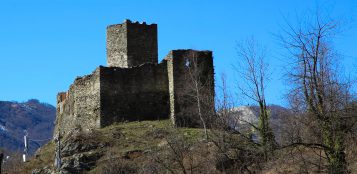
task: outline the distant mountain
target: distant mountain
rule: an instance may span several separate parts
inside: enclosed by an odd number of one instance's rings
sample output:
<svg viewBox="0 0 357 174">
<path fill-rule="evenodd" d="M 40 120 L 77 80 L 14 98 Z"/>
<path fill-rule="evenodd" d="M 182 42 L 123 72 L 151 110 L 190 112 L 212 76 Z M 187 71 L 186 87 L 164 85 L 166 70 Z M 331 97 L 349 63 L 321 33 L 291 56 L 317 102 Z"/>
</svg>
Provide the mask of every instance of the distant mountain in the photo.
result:
<svg viewBox="0 0 357 174">
<path fill-rule="evenodd" d="M 238 106 L 240 107 L 235 107 L 231 109 L 230 110 L 231 115 L 234 116 L 239 117 L 239 120 L 241 120 L 241 123 L 247 122 L 255 124 L 257 124 L 259 119 L 258 120 L 259 114 L 259 106 Z M 268 105 L 267 107 L 270 113 L 270 117 L 272 121 L 273 120 L 281 119 L 282 116 L 286 113 L 291 112 L 290 110 L 281 106 L 277 105 Z"/>
<path fill-rule="evenodd" d="M 24 141 L 25 129 L 28 133 L 29 141 L 29 152 L 32 153 L 51 138 L 53 133 L 54 125 L 55 118 L 56 108 L 50 104 L 42 103 L 35 99 L 31 99 L 24 103 L 4 101 L 0 101 L 0 148 L 13 151 L 23 151 L 24 147 Z"/>
<path fill-rule="evenodd" d="M 259 106 L 238 106 L 240 107 L 235 107 L 231 109 L 230 108 L 229 116 L 231 120 L 231 126 L 242 131 L 251 131 L 252 129 L 253 128 L 249 125 L 252 124 L 257 126 L 259 122 Z M 281 123 L 282 125 L 287 116 L 292 115 L 292 111 L 288 109 L 278 105 L 270 105 L 269 104 L 268 109 L 270 113 L 270 123 L 273 130 L 276 135 L 279 135 L 281 132 Z"/>
</svg>

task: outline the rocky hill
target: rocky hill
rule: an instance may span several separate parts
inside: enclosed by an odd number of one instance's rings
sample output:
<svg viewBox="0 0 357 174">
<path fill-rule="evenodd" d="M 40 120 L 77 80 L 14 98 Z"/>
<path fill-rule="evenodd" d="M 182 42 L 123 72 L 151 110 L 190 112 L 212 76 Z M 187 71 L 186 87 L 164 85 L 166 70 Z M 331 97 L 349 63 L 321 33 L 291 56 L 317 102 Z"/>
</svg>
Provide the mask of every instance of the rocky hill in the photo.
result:
<svg viewBox="0 0 357 174">
<path fill-rule="evenodd" d="M 321 161 L 321 157 L 317 156 L 313 149 L 301 148 L 297 151 L 292 148 L 277 149 L 275 157 L 265 162 L 263 156 L 263 151 L 261 147 L 245 135 L 228 129 L 208 129 L 208 140 L 204 139 L 204 129 L 195 128 L 173 127 L 170 120 L 155 121 L 127 122 L 117 123 L 100 129 L 80 130 L 73 131 L 61 138 L 60 152 L 62 164 L 59 173 L 55 165 L 55 153 L 58 147 L 55 142 L 51 141 L 39 149 L 28 163 L 16 165 L 21 167 L 12 168 L 9 173 L 53 174 L 58 173 L 65 174 L 76 173 L 103 174 L 140 173 L 144 174 L 169 173 L 244 173 L 258 171 L 258 173 L 301 173 L 302 165 L 312 172 L 317 170 L 315 162 Z M 281 126 L 283 117 L 290 110 L 275 106 L 271 109 L 273 121 L 282 127 L 280 131 L 275 131 L 277 138 L 281 132 L 286 132 L 292 127 Z M 348 161 L 352 164 L 357 160 L 355 156 L 356 148 L 347 148 Z M 244 117 L 251 119 L 257 118 L 253 107 L 243 107 L 243 112 L 254 113 Z M 351 165 L 352 173 L 357 171 L 357 165 Z M 351 141 L 351 147 L 355 147 L 357 141 Z M 306 163 L 307 158 L 314 163 Z"/>
<path fill-rule="evenodd" d="M 215 161 L 212 154 L 217 153 L 217 150 L 212 143 L 204 142 L 203 129 L 187 128 L 181 128 L 173 129 L 170 119 L 161 121 L 149 121 L 121 123 L 100 129 L 87 132 L 74 132 L 62 138 L 61 143 L 62 164 L 61 168 L 61 172 L 65 174 L 76 173 L 126 173 L 164 173 L 170 170 L 177 171 L 182 171 L 179 160 L 185 163 L 185 169 L 190 170 L 186 167 L 192 165 L 194 171 L 202 171 L 202 166 L 209 163 L 218 165 L 205 166 L 204 170 L 208 173 L 217 173 L 219 162 Z M 56 170 L 54 166 L 55 152 L 56 146 L 54 142 L 50 142 L 41 148 L 21 172 L 25 173 L 48 174 L 52 173 Z M 187 161 L 191 157 L 195 157 L 194 161 Z"/>
<path fill-rule="evenodd" d="M 28 133 L 29 139 L 29 152 L 32 153 L 38 149 L 41 146 L 49 141 L 49 138 L 52 138 L 56 110 L 54 106 L 44 103 L 42 103 L 34 99 L 32 99 L 22 103 L 16 102 L 4 101 L 0 101 L 0 148 L 12 151 L 22 151 L 24 147 L 23 142 L 23 137 L 25 134 L 25 129 Z"/>
<path fill-rule="evenodd" d="M 218 174 L 227 173 L 249 173 L 244 171 L 263 173 L 301 173 L 302 166 L 310 168 L 312 173 L 316 170 L 316 166 L 310 163 L 306 164 L 304 160 L 297 160 L 302 154 L 304 159 L 319 160 L 313 150 L 303 148 L 296 152 L 290 148 L 276 151 L 276 157 L 268 161 L 263 160 L 262 152 L 260 148 L 250 141 L 235 133 L 231 134 L 223 131 L 209 129 L 209 140 L 204 140 L 204 133 L 203 129 L 191 128 L 173 128 L 170 123 L 170 119 L 162 121 L 149 121 L 122 123 L 116 124 L 100 129 L 87 132 L 74 132 L 67 136 L 62 138 L 61 152 L 62 158 L 61 174 L 81 173 L 96 174 L 132 174 L 136 173 L 147 174 L 170 173 L 214 173 Z M 33 158 L 20 170 L 14 173 L 53 174 L 58 173 L 54 165 L 56 144 L 51 141 L 40 149 Z M 351 162 L 356 161 L 353 155 L 355 151 L 349 149 L 347 153 Z M 352 165 L 352 173 L 356 171 Z"/>
<path fill-rule="evenodd" d="M 204 140 L 203 130 L 195 128 L 179 128 L 173 129 L 170 120 L 164 120 L 162 121 L 150 121 L 119 123 L 102 129 L 86 131 L 78 130 L 67 135 L 61 139 L 61 148 L 62 161 L 61 172 L 67 173 L 161 173 L 164 171 L 169 172 L 168 170 L 181 171 L 180 160 L 184 163 L 184 171 L 193 166 L 193 171 L 211 173 L 221 173 L 222 166 L 227 170 L 236 170 L 230 163 L 229 159 L 221 155 L 214 142 L 208 142 Z M 52 173 L 56 170 L 54 165 L 55 159 L 56 146 L 55 142 L 51 141 L 40 149 L 33 158 L 26 166 L 24 172 L 45 173 Z M 250 121 L 255 124 L 258 117 L 257 111 L 257 107 L 251 106 L 244 106 L 233 109 L 237 115 Z M 274 122 L 278 122 L 280 113 L 288 110 L 284 108 L 276 106 L 269 106 L 273 114 Z M 230 139 L 236 142 L 245 142 L 234 135 Z M 216 132 L 210 130 L 211 138 L 215 136 Z M 234 154 L 235 152 L 229 152 Z"/>
</svg>

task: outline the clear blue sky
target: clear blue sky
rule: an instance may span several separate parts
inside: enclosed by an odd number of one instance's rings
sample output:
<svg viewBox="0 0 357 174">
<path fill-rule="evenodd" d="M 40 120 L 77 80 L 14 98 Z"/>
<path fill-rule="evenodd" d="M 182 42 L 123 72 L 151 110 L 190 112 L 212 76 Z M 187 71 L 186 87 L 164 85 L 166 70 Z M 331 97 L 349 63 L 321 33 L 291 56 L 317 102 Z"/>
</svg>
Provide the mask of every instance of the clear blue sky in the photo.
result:
<svg viewBox="0 0 357 174">
<path fill-rule="evenodd" d="M 270 51 L 270 65 L 273 69 L 272 80 L 267 90 L 267 97 L 268 103 L 283 104 L 286 85 L 281 78 L 283 73 L 283 64 L 279 61 L 285 58 L 281 55 L 285 52 L 280 46 L 273 34 L 281 31 L 280 25 L 284 23 L 283 16 L 287 16 L 288 20 L 294 20 L 296 16 L 314 8 L 319 4 L 325 4 L 334 15 L 351 21 L 346 31 L 336 39 L 337 50 L 347 56 L 342 60 L 348 73 L 356 76 L 357 42 L 357 27 L 356 23 L 357 7 L 357 1 L 353 0 L 326 1 L 298 0 L 273 0 L 267 1 L 249 0 L 215 0 L 190 0 L 170 1 L 158 0 L 154 1 L 146 0 L 130 0 L 126 1 L 118 0 L 76 0 L 1 0 L 0 5 L 0 100 L 23 101 L 33 98 L 52 104 L 56 103 L 56 92 L 67 90 L 76 77 L 91 73 L 98 65 L 106 65 L 105 39 L 106 25 L 120 23 L 127 18 L 133 21 L 145 21 L 149 23 L 157 23 L 159 31 L 159 57 L 160 61 L 171 49 L 187 48 L 213 50 L 217 78 L 222 72 L 228 76 L 229 85 L 232 89 L 236 81 L 231 66 L 237 57 L 235 48 L 237 42 L 252 36 L 267 46 Z"/>
</svg>

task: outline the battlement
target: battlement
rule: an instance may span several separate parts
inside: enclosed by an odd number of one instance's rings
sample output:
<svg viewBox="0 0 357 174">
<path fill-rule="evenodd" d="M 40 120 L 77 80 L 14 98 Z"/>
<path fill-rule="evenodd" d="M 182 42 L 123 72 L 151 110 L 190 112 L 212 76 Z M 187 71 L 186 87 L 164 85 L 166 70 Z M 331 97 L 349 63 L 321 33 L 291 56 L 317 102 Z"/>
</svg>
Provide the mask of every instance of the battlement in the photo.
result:
<svg viewBox="0 0 357 174">
<path fill-rule="evenodd" d="M 115 24 L 109 25 L 108 24 L 107 29 L 110 28 L 114 27 L 123 26 L 124 24 L 129 25 L 127 24 L 135 25 L 150 26 L 156 26 L 157 28 L 157 24 L 153 23 L 152 24 L 148 24 L 145 22 L 141 22 L 137 21 L 133 22 L 131 20 L 127 19 L 126 19 L 122 22 L 124 23 L 119 24 Z"/>
<path fill-rule="evenodd" d="M 140 65 L 146 63 L 151 63 L 158 64 L 158 54 L 157 31 L 157 24 L 151 24 L 149 25 L 144 22 L 140 23 L 135 21 L 134 23 L 129 20 L 125 20 L 122 24 L 111 25 L 107 27 L 107 63 L 109 67 L 118 67 L 127 68 Z"/>
</svg>

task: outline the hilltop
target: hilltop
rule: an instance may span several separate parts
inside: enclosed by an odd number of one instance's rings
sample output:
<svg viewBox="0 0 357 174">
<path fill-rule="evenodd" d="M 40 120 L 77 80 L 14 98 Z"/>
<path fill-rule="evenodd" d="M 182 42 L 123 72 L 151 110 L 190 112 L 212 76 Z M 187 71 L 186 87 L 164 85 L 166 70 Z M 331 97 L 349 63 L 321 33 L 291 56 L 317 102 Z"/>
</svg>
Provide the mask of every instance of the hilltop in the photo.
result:
<svg viewBox="0 0 357 174">
<path fill-rule="evenodd" d="M 169 120 L 164 120 L 160 121 L 149 121 L 122 123 L 115 124 L 101 129 L 93 130 L 87 133 L 78 131 L 71 134 L 63 138 L 61 152 L 63 156 L 62 173 L 139 173 L 145 171 L 151 173 L 155 173 L 170 170 L 174 170 L 181 171 L 180 167 L 175 158 L 180 156 L 174 156 L 172 149 L 186 154 L 184 159 L 186 167 L 188 158 L 187 153 L 190 150 L 190 154 L 196 158 L 192 163 L 195 167 L 195 171 L 201 170 L 200 165 L 205 164 L 207 159 L 203 159 L 215 153 L 213 144 L 203 141 L 203 130 L 195 128 L 183 128 L 173 129 Z M 23 173 L 29 173 L 34 170 L 34 173 L 50 173 L 55 170 L 53 166 L 55 157 L 54 158 L 55 146 L 54 142 L 50 142 L 39 150 L 31 161 L 27 163 Z M 206 171 L 217 172 L 216 166 L 209 166 Z M 165 169 L 168 165 L 170 169 Z M 200 152 L 205 151 L 205 153 Z"/>
<path fill-rule="evenodd" d="M 126 173 L 124 174 L 139 173 L 183 173 L 183 171 L 190 173 L 245 173 L 242 171 L 259 171 L 263 173 L 298 173 L 303 168 L 310 168 L 313 172 L 317 167 L 312 163 L 304 163 L 298 159 L 303 158 L 315 161 L 319 161 L 313 150 L 306 148 L 301 148 L 297 151 L 292 148 L 281 149 L 276 151 L 276 156 L 270 160 L 265 162 L 260 154 L 261 152 L 258 146 L 237 134 L 229 134 L 228 132 L 215 130 L 209 130 L 210 137 L 208 141 L 204 140 L 204 133 L 203 129 L 195 128 L 173 128 L 170 124 L 170 120 L 164 120 L 160 121 L 148 121 L 121 123 L 114 124 L 108 127 L 87 132 L 75 132 L 62 139 L 62 143 L 61 154 L 63 155 L 61 172 L 65 174 L 70 173 L 109 174 Z M 25 166 L 14 173 L 55 174 L 54 162 L 55 156 L 55 144 L 51 141 L 37 151 L 34 157 Z M 351 170 L 356 172 L 357 166 L 353 162 L 357 160 L 354 154 L 357 150 L 351 146 L 347 151 L 349 161 L 351 161 Z M 220 139 L 224 135 L 225 141 L 221 142 Z"/>
</svg>

